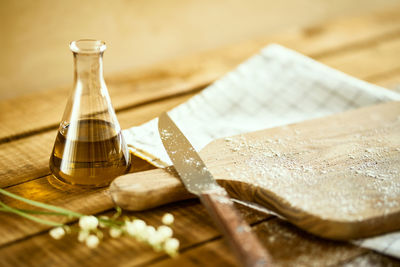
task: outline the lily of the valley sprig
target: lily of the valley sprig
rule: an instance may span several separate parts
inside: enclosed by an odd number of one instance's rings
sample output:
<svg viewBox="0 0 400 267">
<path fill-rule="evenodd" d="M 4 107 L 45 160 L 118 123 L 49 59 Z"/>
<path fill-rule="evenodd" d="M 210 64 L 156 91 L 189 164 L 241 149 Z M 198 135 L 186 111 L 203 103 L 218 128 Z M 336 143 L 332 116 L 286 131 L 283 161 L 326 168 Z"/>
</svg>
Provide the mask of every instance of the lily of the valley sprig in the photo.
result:
<svg viewBox="0 0 400 267">
<path fill-rule="evenodd" d="M 178 254 L 179 242 L 176 238 L 173 238 L 173 231 L 168 225 L 173 224 L 174 218 L 172 214 L 166 213 L 162 218 L 162 225 L 157 228 L 146 224 L 146 222 L 137 218 L 121 217 L 121 209 L 117 206 L 116 212 L 112 217 L 102 216 L 98 217 L 91 215 L 86 215 L 55 206 L 27 199 L 9 192 L 0 188 L 0 193 L 7 196 L 26 203 L 35 207 L 45 209 L 45 211 L 18 209 L 12 207 L 0 201 L 0 211 L 12 213 L 39 223 L 49 225 L 53 227 L 49 232 L 50 236 L 55 239 L 61 239 L 67 234 L 77 233 L 78 241 L 84 243 L 90 248 L 96 248 L 104 236 L 105 230 L 113 238 L 118 238 L 122 236 L 129 236 L 134 238 L 138 241 L 147 243 L 156 251 L 163 251 L 173 257 Z M 43 215 L 66 216 L 72 218 L 78 218 L 79 222 L 77 226 L 72 226 L 55 222 L 50 220 L 40 218 L 34 215 Z"/>
</svg>

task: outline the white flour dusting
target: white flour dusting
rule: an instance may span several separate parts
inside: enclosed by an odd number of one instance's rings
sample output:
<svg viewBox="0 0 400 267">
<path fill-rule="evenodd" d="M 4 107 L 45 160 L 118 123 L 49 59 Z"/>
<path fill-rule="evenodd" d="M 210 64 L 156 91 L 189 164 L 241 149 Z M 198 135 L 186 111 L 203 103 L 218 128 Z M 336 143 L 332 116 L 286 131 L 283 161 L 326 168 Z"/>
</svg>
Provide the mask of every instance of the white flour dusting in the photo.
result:
<svg viewBox="0 0 400 267">
<path fill-rule="evenodd" d="M 274 137 L 270 136 L 256 139 L 246 139 L 243 135 L 235 137 L 225 138 L 226 151 L 221 152 L 234 154 L 237 160 L 232 167 L 226 167 L 221 169 L 233 180 L 237 179 L 269 189 L 289 202 L 295 207 L 300 207 L 310 213 L 325 214 L 332 219 L 341 221 L 352 220 L 359 220 L 366 216 L 385 215 L 398 208 L 400 204 L 400 152 L 398 148 L 400 144 L 400 138 L 386 138 L 387 131 L 399 131 L 399 125 L 392 129 L 383 128 L 378 130 L 368 131 L 363 130 L 363 135 L 357 134 L 345 137 L 305 139 L 301 137 L 301 131 L 296 130 L 294 135 Z"/>
</svg>

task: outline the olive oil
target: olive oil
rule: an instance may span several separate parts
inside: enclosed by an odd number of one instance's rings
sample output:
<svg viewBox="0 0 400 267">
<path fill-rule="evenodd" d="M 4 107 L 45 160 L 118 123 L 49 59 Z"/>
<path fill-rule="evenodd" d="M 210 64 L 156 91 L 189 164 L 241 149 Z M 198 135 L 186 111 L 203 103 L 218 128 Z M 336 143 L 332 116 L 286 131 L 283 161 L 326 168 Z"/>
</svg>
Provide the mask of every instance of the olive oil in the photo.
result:
<svg viewBox="0 0 400 267">
<path fill-rule="evenodd" d="M 94 119 L 79 120 L 75 125 L 65 124 L 61 124 L 50 159 L 50 168 L 54 177 L 59 181 L 66 184 L 88 187 L 98 187 L 107 186 L 114 178 L 127 172 L 130 167 L 130 157 L 128 149 L 123 139 L 121 129 L 117 132 L 113 124 L 102 120 Z"/>
</svg>

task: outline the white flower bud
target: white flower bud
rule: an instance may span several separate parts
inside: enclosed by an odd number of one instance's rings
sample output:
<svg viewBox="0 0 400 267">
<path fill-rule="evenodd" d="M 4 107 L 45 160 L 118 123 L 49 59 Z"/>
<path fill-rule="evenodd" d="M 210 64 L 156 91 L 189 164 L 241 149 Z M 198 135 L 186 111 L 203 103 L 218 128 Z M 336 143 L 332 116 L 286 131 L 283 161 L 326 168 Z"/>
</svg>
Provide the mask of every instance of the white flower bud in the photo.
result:
<svg viewBox="0 0 400 267">
<path fill-rule="evenodd" d="M 162 223 L 168 225 L 172 224 L 174 221 L 174 217 L 171 213 L 167 213 L 163 215 L 162 219 Z"/>
<path fill-rule="evenodd" d="M 79 225 L 82 229 L 87 230 L 91 230 L 96 229 L 99 223 L 97 218 L 94 216 L 82 216 L 79 221 Z"/>
<path fill-rule="evenodd" d="M 145 230 L 147 225 L 146 224 L 143 220 L 138 219 L 134 219 L 132 223 L 137 230 L 137 231 L 141 231 Z"/>
<path fill-rule="evenodd" d="M 166 253 L 172 255 L 176 254 L 179 248 L 179 241 L 177 239 L 173 238 L 169 238 L 165 243 L 164 248 Z"/>
<path fill-rule="evenodd" d="M 154 227 L 152 226 L 147 226 L 145 232 L 148 238 L 156 234 L 156 231 Z"/>
<path fill-rule="evenodd" d="M 96 248 L 98 246 L 99 242 L 99 238 L 95 235 L 89 235 L 86 240 L 86 245 L 90 248 Z"/>
<path fill-rule="evenodd" d="M 57 227 L 52 229 L 51 229 L 49 233 L 51 237 L 57 240 L 62 238 L 65 234 L 65 230 L 61 227 Z"/>
<path fill-rule="evenodd" d="M 169 238 L 172 237 L 173 233 L 172 229 L 169 227 L 164 225 L 157 227 L 157 233 L 161 236 L 162 240 L 163 241 L 164 241 Z"/>
<path fill-rule="evenodd" d="M 87 230 L 81 230 L 79 233 L 78 237 L 78 241 L 80 242 L 84 242 L 88 237 L 89 235 L 89 231 Z"/>
<path fill-rule="evenodd" d="M 137 234 L 136 229 L 133 224 L 133 223 L 127 221 L 125 224 L 124 228 L 127 233 L 131 236 L 135 236 Z"/>
<path fill-rule="evenodd" d="M 137 237 L 139 241 L 143 241 L 148 240 L 151 236 L 155 234 L 156 232 L 155 228 L 152 226 L 146 226 L 146 228 L 144 230 L 137 233 Z"/>
<path fill-rule="evenodd" d="M 158 233 L 156 233 L 149 236 L 148 240 L 149 244 L 153 246 L 153 247 L 160 246 L 163 241 L 164 241 L 162 236 Z"/>
<path fill-rule="evenodd" d="M 125 228 L 128 234 L 132 236 L 136 236 L 145 231 L 147 226 L 145 222 L 144 221 L 139 219 L 136 219 L 131 222 L 127 221 L 126 220 L 125 227 Z"/>
<path fill-rule="evenodd" d="M 109 232 L 110 236 L 114 238 L 117 238 L 121 236 L 122 235 L 122 231 L 120 229 L 116 228 L 111 228 Z"/>
</svg>

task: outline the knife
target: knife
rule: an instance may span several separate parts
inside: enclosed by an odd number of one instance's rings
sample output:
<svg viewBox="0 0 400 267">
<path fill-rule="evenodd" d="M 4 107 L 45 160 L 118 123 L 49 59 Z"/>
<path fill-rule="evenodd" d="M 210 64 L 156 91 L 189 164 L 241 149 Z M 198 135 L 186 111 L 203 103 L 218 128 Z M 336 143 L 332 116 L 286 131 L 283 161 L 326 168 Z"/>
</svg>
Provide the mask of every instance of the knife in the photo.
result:
<svg viewBox="0 0 400 267">
<path fill-rule="evenodd" d="M 243 220 L 235 208 L 229 196 L 224 188 L 219 186 L 196 151 L 184 135 L 170 118 L 166 112 L 159 117 L 158 128 L 162 142 L 172 162 L 184 185 L 189 192 L 198 196 L 220 230 L 224 235 L 236 257 L 243 266 L 272 266 L 272 261 L 269 255 L 259 242 L 257 238 L 251 230 L 250 226 Z"/>
</svg>

